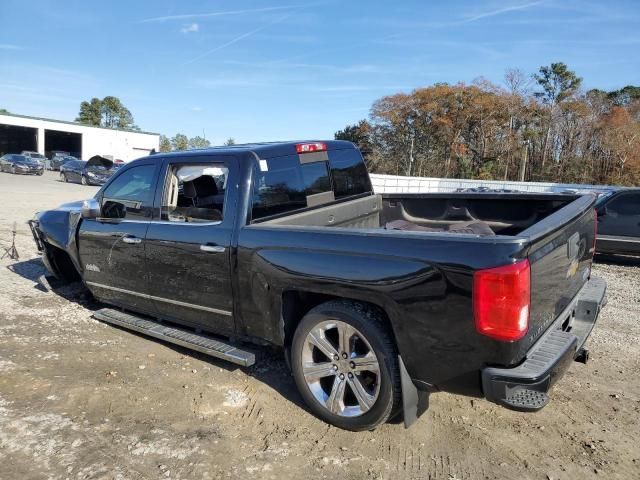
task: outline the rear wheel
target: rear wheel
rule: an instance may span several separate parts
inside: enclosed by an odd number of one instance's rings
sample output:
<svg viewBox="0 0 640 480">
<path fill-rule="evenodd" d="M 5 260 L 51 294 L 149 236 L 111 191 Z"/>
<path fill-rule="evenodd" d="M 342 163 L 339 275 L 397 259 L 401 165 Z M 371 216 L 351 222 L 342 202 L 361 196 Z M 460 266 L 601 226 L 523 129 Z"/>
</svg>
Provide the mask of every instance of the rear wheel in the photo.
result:
<svg viewBox="0 0 640 480">
<path fill-rule="evenodd" d="M 391 333 L 381 314 L 371 307 L 354 302 L 342 301 L 331 301 L 314 308 L 304 317 L 295 332 L 291 352 L 291 360 L 294 379 L 300 392 L 310 409 L 323 420 L 340 428 L 355 431 L 370 430 L 387 421 L 399 408 L 401 396 L 400 378 L 397 352 Z"/>
<path fill-rule="evenodd" d="M 81 181 L 82 185 L 88 185 L 88 182 L 86 176 L 82 175 Z"/>
</svg>

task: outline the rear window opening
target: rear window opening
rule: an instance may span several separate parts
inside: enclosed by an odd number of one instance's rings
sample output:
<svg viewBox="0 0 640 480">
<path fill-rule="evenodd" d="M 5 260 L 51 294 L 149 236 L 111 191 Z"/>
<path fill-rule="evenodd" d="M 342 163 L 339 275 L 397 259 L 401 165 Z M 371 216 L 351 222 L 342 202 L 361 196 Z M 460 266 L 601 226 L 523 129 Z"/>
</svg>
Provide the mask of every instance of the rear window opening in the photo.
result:
<svg viewBox="0 0 640 480">
<path fill-rule="evenodd" d="M 174 222 L 219 222 L 223 220 L 224 200 L 228 175 L 228 169 L 223 165 L 186 165 L 182 164 L 178 166 L 173 166 L 169 169 L 166 188 L 161 213 L 163 220 Z"/>
</svg>

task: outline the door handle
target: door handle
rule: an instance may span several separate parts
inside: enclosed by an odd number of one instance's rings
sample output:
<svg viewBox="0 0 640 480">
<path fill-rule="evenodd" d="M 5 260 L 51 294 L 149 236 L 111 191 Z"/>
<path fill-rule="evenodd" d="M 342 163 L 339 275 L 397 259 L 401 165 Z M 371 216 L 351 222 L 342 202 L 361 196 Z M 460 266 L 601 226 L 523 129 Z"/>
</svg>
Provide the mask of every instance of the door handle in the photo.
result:
<svg viewBox="0 0 640 480">
<path fill-rule="evenodd" d="M 225 247 L 216 245 L 207 244 L 204 244 L 200 245 L 200 250 L 204 252 L 213 253 L 222 253 L 225 251 Z"/>
<path fill-rule="evenodd" d="M 124 243 L 133 244 L 138 244 L 142 242 L 142 239 L 132 236 L 126 236 L 122 238 L 122 240 Z"/>
</svg>

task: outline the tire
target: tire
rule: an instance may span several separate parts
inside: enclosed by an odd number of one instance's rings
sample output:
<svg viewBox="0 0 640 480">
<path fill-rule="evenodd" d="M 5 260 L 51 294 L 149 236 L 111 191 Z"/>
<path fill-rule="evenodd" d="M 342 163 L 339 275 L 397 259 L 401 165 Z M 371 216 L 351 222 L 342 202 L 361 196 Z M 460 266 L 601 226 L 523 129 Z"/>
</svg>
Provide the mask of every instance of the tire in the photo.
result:
<svg viewBox="0 0 640 480">
<path fill-rule="evenodd" d="M 384 423 L 397 413 L 401 404 L 401 388 L 397 349 L 390 329 L 382 314 L 373 307 L 356 302 L 339 300 L 324 303 L 310 310 L 302 319 L 295 332 L 291 348 L 291 363 L 293 376 L 299 391 L 311 411 L 322 420 L 339 428 L 354 431 L 371 430 Z M 349 338 L 346 358 L 342 358 L 345 348 L 340 348 L 342 337 Z M 342 397 L 342 402 L 332 402 L 332 395 L 341 391 L 336 397 Z M 331 360 L 326 353 L 337 354 Z M 343 337 L 342 331 L 350 333 Z"/>
<path fill-rule="evenodd" d="M 11 172 L 12 174 L 16 174 L 16 170 L 15 166 L 12 166 L 11 168 Z"/>
<path fill-rule="evenodd" d="M 88 180 L 87 182 L 86 176 L 82 175 L 81 180 L 81 184 L 85 186 L 89 185 Z"/>
<path fill-rule="evenodd" d="M 68 183 L 68 179 L 65 173 L 61 173 L 60 178 L 61 176 L 61 180 L 65 183 Z"/>
</svg>

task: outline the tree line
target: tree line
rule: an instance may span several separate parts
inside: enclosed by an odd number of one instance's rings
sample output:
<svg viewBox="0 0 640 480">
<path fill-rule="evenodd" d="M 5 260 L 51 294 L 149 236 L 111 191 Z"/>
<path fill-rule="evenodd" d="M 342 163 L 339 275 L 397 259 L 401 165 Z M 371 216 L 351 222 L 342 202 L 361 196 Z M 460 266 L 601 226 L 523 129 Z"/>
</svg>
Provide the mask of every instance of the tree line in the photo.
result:
<svg viewBox="0 0 640 480">
<path fill-rule="evenodd" d="M 164 152 L 177 151 L 200 148 L 206 148 L 211 146 L 210 141 L 203 137 L 197 136 L 190 138 L 181 133 L 178 133 L 170 138 L 164 135 L 160 136 L 159 152 Z M 235 145 L 236 141 L 232 138 L 228 138 L 223 145 Z"/>
<path fill-rule="evenodd" d="M 79 113 L 76 119 L 77 122 L 87 125 L 109 128 L 140 130 L 138 126 L 134 123 L 134 119 L 132 114 L 119 98 L 112 96 L 107 96 L 101 99 L 95 97 L 88 101 L 82 101 L 80 105 Z M 180 132 L 172 137 L 168 137 L 165 135 L 160 135 L 159 151 L 163 152 L 176 151 L 199 148 L 206 148 L 212 145 L 205 137 L 195 136 L 190 138 Z M 234 145 L 236 141 L 232 138 L 228 138 L 223 145 Z M 8 113 L 5 109 L 0 109 L 0 113 Z"/>
<path fill-rule="evenodd" d="M 416 176 L 630 185 L 640 183 L 640 87 L 628 86 L 614 92 L 595 89 L 583 91 L 581 78 L 563 63 L 551 63 L 530 76 L 514 68 L 506 72 L 503 85 L 497 85 L 481 78 L 470 84 L 459 83 L 454 85 L 443 83 L 383 97 L 374 102 L 368 118 L 337 132 L 334 138 L 352 141 L 361 147 L 371 172 Z"/>
</svg>

